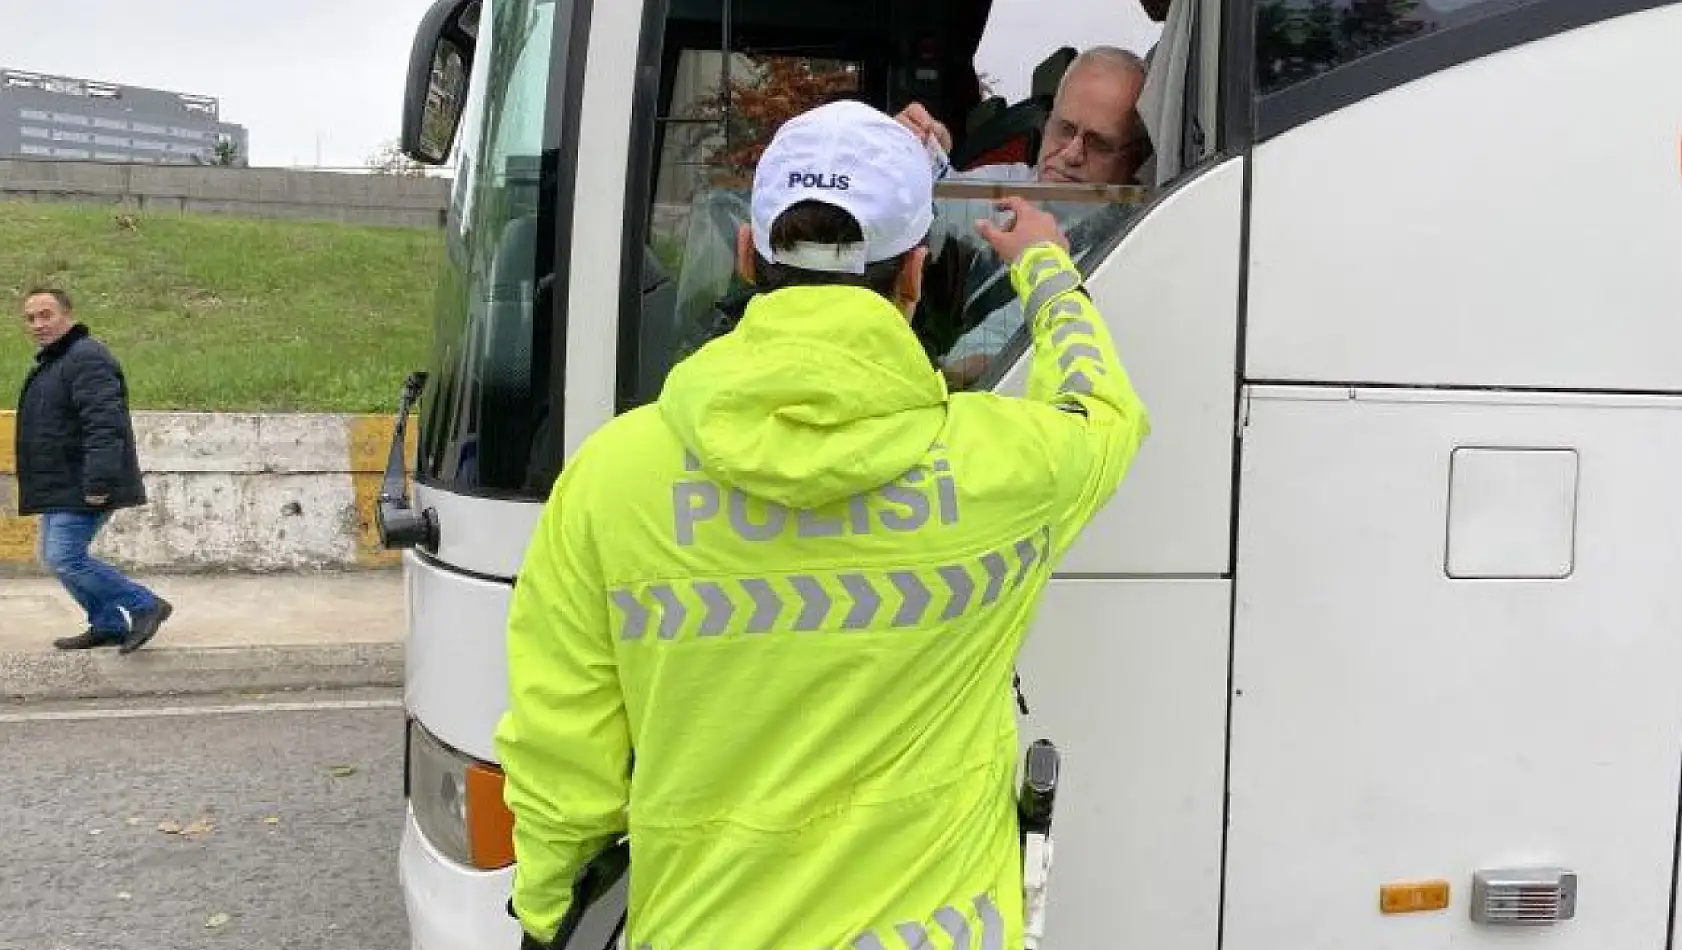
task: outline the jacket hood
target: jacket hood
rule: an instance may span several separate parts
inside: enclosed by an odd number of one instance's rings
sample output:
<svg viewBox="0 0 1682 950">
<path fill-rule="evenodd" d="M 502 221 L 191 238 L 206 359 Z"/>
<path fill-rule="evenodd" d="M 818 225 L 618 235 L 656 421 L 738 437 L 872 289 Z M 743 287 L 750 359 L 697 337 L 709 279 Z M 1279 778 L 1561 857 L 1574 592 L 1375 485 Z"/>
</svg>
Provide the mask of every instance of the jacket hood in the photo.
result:
<svg viewBox="0 0 1682 950">
<path fill-rule="evenodd" d="M 948 390 L 901 312 L 873 291 L 849 287 L 819 286 L 784 289 L 754 298 L 734 330 L 708 343 L 673 369 L 657 402 L 663 419 L 714 481 L 795 509 L 817 508 L 892 481 L 923 459 L 944 425 Z"/>
</svg>

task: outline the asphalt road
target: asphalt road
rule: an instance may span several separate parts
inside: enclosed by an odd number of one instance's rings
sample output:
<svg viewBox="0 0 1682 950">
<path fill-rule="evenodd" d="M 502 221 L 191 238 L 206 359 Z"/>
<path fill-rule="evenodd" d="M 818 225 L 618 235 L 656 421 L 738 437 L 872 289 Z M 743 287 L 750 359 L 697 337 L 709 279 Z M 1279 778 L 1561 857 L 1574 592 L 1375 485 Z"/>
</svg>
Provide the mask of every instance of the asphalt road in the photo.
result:
<svg viewBox="0 0 1682 950">
<path fill-rule="evenodd" d="M 0 950 L 292 950 L 407 950 L 408 938 L 397 879 L 396 855 L 402 821 L 402 715 L 395 692 L 315 697 L 277 697 L 195 703 L 0 706 Z M 266 704 L 281 700 L 297 703 L 334 702 L 304 711 L 278 711 Z M 213 708 L 235 703 L 265 707 L 257 711 Z M 346 708 L 353 703 L 375 703 L 378 708 Z"/>
</svg>

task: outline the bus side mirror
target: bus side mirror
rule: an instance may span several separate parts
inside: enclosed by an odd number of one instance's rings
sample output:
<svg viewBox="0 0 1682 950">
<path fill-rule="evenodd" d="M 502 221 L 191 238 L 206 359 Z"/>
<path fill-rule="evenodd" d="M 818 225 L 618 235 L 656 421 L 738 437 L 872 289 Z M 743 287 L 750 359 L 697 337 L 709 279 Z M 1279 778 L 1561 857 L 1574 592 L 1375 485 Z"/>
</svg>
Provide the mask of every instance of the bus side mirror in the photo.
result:
<svg viewBox="0 0 1682 950">
<path fill-rule="evenodd" d="M 425 165 L 443 165 L 450 154 L 465 103 L 474 54 L 481 0 L 437 0 L 422 20 L 414 40 L 407 75 L 400 145 L 403 154 Z"/>
<path fill-rule="evenodd" d="M 415 510 L 409 496 L 403 452 L 409 416 L 413 406 L 423 393 L 427 377 L 425 372 L 414 372 L 406 380 L 388 452 L 388 459 L 375 509 L 375 522 L 382 547 L 388 550 L 416 548 L 436 553 L 440 533 L 436 512 L 431 509 Z"/>
</svg>

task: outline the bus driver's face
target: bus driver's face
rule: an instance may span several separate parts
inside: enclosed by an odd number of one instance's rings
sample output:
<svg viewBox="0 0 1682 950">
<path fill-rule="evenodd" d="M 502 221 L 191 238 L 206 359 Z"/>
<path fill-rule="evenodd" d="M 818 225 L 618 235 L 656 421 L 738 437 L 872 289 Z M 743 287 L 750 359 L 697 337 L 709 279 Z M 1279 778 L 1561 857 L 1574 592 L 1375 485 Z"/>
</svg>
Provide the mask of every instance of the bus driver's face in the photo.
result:
<svg viewBox="0 0 1682 950">
<path fill-rule="evenodd" d="M 1040 181 L 1058 183 L 1130 184 L 1143 161 L 1145 136 L 1134 111 L 1145 81 L 1143 74 L 1099 65 L 1084 65 L 1068 76 L 1046 124 L 1037 165 Z"/>
</svg>

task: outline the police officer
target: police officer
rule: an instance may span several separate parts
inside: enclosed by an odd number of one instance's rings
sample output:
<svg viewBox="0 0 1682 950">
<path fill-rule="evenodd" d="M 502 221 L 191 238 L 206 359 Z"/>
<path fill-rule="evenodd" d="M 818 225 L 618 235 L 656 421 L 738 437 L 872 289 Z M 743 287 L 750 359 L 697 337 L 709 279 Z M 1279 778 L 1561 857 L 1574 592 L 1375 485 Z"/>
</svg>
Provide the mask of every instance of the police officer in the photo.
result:
<svg viewBox="0 0 1682 950">
<path fill-rule="evenodd" d="M 1118 487 L 1148 430 L 1147 416 L 1052 218 L 1016 198 L 1004 202 L 1014 220 L 976 225 L 1005 261 L 1032 325 L 1034 352 L 1027 398 L 948 392 L 908 324 L 919 298 L 932 212 L 931 163 L 915 134 L 858 102 L 834 102 L 785 123 L 756 167 L 751 222 L 739 235 L 738 269 L 759 291 L 737 327 L 676 366 L 656 404 L 619 416 L 588 439 L 565 469 L 537 527 L 514 592 L 507 637 L 510 704 L 496 735 L 515 824 L 517 871 L 511 905 L 531 946 L 548 946 L 578 904 L 574 880 L 592 859 L 627 838 L 631 856 L 627 948 L 1020 948 L 1023 881 L 1013 796 L 1018 743 L 1011 683 L 1016 656 L 1055 563 Z"/>
</svg>

